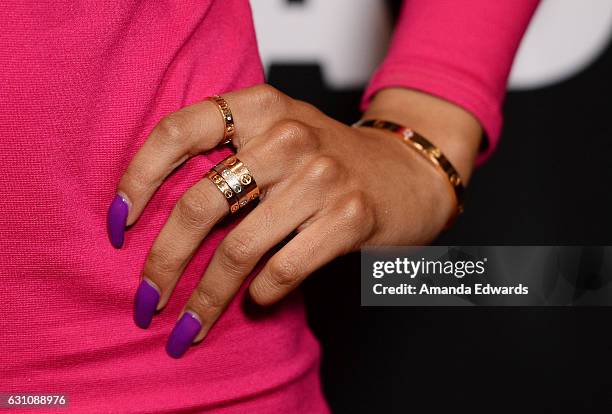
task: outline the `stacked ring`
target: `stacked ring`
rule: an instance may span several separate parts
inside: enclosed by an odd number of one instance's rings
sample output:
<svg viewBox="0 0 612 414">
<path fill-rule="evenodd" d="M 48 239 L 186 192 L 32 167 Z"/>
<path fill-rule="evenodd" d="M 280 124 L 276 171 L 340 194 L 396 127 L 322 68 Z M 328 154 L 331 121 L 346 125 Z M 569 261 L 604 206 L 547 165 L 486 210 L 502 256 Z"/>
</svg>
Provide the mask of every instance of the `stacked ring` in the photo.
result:
<svg viewBox="0 0 612 414">
<path fill-rule="evenodd" d="M 207 173 L 207 176 L 215 185 L 224 196 L 229 204 L 230 210 L 233 213 L 239 210 L 239 202 L 238 198 L 234 192 L 224 179 L 214 170 L 212 170 Z"/>
<path fill-rule="evenodd" d="M 232 155 L 217 164 L 207 175 L 224 195 L 230 206 L 230 212 L 235 213 L 242 208 L 259 197 L 260 192 L 254 178 L 248 169 L 236 156 Z M 219 180 L 223 180 L 222 184 Z"/>
<path fill-rule="evenodd" d="M 229 106 L 229 105 L 225 99 L 218 95 L 214 95 L 207 98 L 207 99 L 216 104 L 222 116 L 224 124 L 224 129 L 223 144 L 229 144 L 235 132 L 235 127 L 233 115 Z"/>
</svg>

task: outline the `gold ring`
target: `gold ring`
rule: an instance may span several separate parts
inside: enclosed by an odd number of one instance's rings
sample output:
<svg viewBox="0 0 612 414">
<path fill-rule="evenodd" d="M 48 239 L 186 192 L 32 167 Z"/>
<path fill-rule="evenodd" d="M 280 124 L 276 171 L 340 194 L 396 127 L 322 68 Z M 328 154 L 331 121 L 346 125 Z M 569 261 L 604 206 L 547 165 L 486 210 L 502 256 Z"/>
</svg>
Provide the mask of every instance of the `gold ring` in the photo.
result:
<svg viewBox="0 0 612 414">
<path fill-rule="evenodd" d="M 255 180 L 253 176 L 246 166 L 235 156 L 231 155 L 216 165 L 213 169 L 225 182 L 231 189 L 238 199 L 238 208 L 233 210 L 230 205 L 230 210 L 233 214 L 251 202 L 259 198 L 260 192 Z"/>
<path fill-rule="evenodd" d="M 224 129 L 223 144 L 229 144 L 235 132 L 235 127 L 233 115 L 229 106 L 225 99 L 218 95 L 214 95 L 207 98 L 207 99 L 216 104 L 223 118 L 224 125 Z"/>
<path fill-rule="evenodd" d="M 214 170 L 210 170 L 206 175 L 215 185 L 223 195 L 228 203 L 230 210 L 230 212 L 234 213 L 239 210 L 239 200 L 235 193 L 223 178 Z"/>
</svg>

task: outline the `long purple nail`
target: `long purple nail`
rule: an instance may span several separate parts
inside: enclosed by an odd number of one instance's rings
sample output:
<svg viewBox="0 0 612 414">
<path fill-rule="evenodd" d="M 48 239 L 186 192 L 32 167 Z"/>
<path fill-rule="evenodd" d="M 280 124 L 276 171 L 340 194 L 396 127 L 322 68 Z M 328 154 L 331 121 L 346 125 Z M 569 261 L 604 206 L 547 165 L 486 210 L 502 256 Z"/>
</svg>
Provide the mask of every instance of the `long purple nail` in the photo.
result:
<svg viewBox="0 0 612 414">
<path fill-rule="evenodd" d="M 118 249 L 123 246 L 125 229 L 128 213 L 128 205 L 126 200 L 120 195 L 116 195 L 109 208 L 107 218 L 107 230 L 110 241 L 113 246 Z"/>
<path fill-rule="evenodd" d="M 157 289 L 144 277 L 137 290 L 135 299 L 134 314 L 134 320 L 137 326 L 143 329 L 149 328 L 151 322 L 160 298 L 160 295 Z"/>
<path fill-rule="evenodd" d="M 166 350 L 169 355 L 174 358 L 180 358 L 188 349 L 200 331 L 202 326 L 198 318 L 192 313 L 192 312 L 186 311 L 177 323 L 171 333 L 166 346 Z"/>
</svg>

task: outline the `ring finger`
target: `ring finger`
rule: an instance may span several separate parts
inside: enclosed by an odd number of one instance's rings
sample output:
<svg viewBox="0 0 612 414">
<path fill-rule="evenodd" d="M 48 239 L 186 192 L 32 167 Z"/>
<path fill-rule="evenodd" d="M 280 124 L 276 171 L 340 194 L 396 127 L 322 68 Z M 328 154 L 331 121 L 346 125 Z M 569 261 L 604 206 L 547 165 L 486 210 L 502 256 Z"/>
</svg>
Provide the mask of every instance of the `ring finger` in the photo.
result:
<svg viewBox="0 0 612 414">
<path fill-rule="evenodd" d="M 136 295 L 134 318 L 137 325 L 143 328 L 148 328 L 155 311 L 164 307 L 184 269 L 199 245 L 215 224 L 228 214 L 228 206 L 226 200 L 212 181 L 206 177 L 184 193 L 175 206 L 170 216 L 153 245 L 145 262 L 143 276 Z M 279 141 L 291 141 L 287 134 L 294 134 L 285 127 L 278 127 L 263 135 L 253 139 L 253 144 L 240 153 L 240 158 L 252 173 L 262 191 L 268 190 L 275 184 L 292 175 L 295 168 L 302 163 L 302 159 L 308 151 L 292 152 L 274 151 Z"/>
<path fill-rule="evenodd" d="M 177 359 L 184 354 L 192 342 L 201 340 L 206 334 L 238 291 L 247 276 L 266 253 L 316 213 L 324 202 L 322 192 L 311 192 L 307 189 L 291 183 L 283 183 L 277 191 L 259 205 L 223 240 L 217 249 L 202 279 L 193 293 L 186 307 L 189 311 L 182 314 L 171 334 L 166 348 L 169 355 Z"/>
<path fill-rule="evenodd" d="M 217 146 L 224 138 L 224 131 L 228 123 L 220 116 L 218 104 L 205 100 L 182 109 L 163 118 L 153 130 L 143 145 L 130 162 L 117 187 L 117 193 L 109 208 L 107 218 L 107 228 L 112 245 L 118 249 L 123 245 L 125 228 L 135 222 L 156 190 L 171 172 L 189 158 Z M 267 85 L 260 85 L 224 95 L 236 119 L 234 144 L 240 149 L 252 138 L 265 132 L 286 115 L 291 100 Z"/>
</svg>

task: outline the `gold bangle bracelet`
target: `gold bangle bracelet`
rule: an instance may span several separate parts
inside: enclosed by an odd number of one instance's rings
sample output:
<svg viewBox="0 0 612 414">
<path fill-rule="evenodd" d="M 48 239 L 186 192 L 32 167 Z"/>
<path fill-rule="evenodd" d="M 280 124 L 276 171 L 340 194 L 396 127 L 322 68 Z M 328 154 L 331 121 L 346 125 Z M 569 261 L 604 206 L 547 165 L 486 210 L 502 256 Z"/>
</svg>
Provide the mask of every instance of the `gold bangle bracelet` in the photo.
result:
<svg viewBox="0 0 612 414">
<path fill-rule="evenodd" d="M 428 140 L 413 130 L 390 121 L 373 119 L 361 120 L 352 125 L 355 127 L 367 127 L 385 130 L 392 132 L 405 143 L 416 150 L 425 158 L 430 162 L 448 179 L 455 197 L 457 206 L 457 213 L 463 212 L 463 199 L 464 187 L 462 181 L 458 172 L 450 162 L 444 155 L 439 148 L 434 145 Z"/>
</svg>

